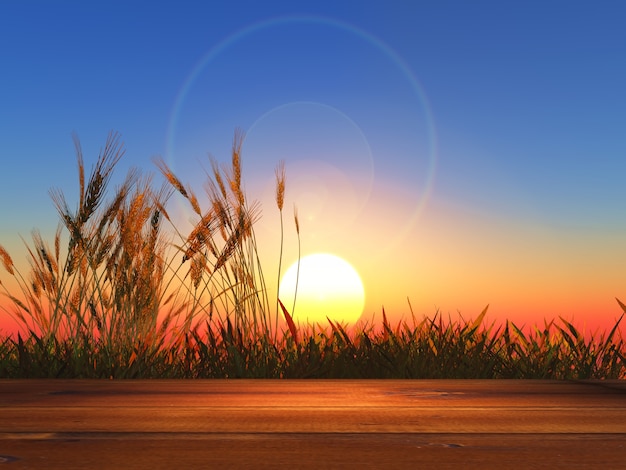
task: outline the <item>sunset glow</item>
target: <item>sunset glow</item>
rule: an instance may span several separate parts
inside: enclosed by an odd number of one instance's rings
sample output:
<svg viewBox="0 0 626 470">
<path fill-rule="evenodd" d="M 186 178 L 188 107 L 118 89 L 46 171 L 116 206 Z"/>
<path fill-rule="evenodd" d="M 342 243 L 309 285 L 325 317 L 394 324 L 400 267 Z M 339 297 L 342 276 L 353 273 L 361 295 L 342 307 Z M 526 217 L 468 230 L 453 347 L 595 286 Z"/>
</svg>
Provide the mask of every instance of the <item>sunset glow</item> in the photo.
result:
<svg viewBox="0 0 626 470">
<path fill-rule="evenodd" d="M 284 277 L 279 296 L 289 311 L 293 308 L 294 266 L 299 254 L 330 253 L 350 263 L 356 273 L 334 278 L 339 263 L 312 282 L 303 256 L 293 319 L 380 320 L 383 306 L 390 322 L 440 313 L 451 319 L 475 317 L 489 304 L 486 321 L 529 326 L 564 317 L 587 332 L 610 329 L 623 312 L 615 299 L 626 301 L 626 202 L 625 113 L 626 53 L 620 4 L 601 8 L 578 2 L 465 3 L 362 1 L 357 8 L 344 2 L 319 1 L 304 6 L 282 1 L 238 5 L 129 4 L 120 9 L 13 2 L 0 7 L 0 44 L 7 44 L 0 81 L 0 154 L 6 163 L 0 194 L 0 244 L 8 250 L 27 287 L 31 282 L 29 254 L 23 243 L 36 228 L 52 249 L 59 215 L 50 198 L 50 190 L 62 189 L 72 210 L 80 204 L 73 133 L 79 138 L 87 172 L 92 168 L 110 130 L 119 131 L 125 150 L 108 189 L 122 185 L 129 169 L 138 168 L 157 190 L 165 180 L 153 163 L 160 156 L 206 209 L 205 179 L 214 158 L 219 168 L 229 164 L 234 129 L 242 129 L 241 178 L 248 206 L 258 208 L 254 241 L 261 262 L 272 318 L 279 292 L 279 259 Z M 166 201 L 172 240 L 182 246 L 201 216 L 177 191 Z M 286 170 L 284 210 L 277 210 L 275 198 L 275 166 L 282 159 Z M 0 300 L 0 331 L 15 331 L 14 304 L 4 295 Z M 192 262 L 181 264 L 178 253 L 169 266 L 181 270 L 167 288 L 177 289 Z M 1 285 L 21 295 L 16 279 L 0 266 Z M 291 214 L 296 209 L 299 217 L 298 234 Z M 61 252 L 69 246 L 65 232 Z"/>
</svg>

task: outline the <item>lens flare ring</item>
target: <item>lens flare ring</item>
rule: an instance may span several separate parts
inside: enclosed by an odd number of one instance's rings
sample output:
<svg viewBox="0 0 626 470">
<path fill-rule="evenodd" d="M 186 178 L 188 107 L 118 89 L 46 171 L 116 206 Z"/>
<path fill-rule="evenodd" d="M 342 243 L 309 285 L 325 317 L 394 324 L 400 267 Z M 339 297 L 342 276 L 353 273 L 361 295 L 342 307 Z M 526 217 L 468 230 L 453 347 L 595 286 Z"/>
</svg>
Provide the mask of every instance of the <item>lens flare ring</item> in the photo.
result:
<svg viewBox="0 0 626 470">
<path fill-rule="evenodd" d="M 390 243 L 396 242 L 404 238 L 417 221 L 432 192 L 435 178 L 437 159 L 437 143 L 435 127 L 429 102 L 421 85 L 405 61 L 394 49 L 372 34 L 351 24 L 334 19 L 318 16 L 306 15 L 308 16 L 283 16 L 258 22 L 238 30 L 224 39 L 209 50 L 195 65 L 183 83 L 176 97 L 169 120 L 166 136 L 166 160 L 175 169 L 175 153 L 177 128 L 181 115 L 183 107 L 190 92 L 199 77 L 211 63 L 215 59 L 234 45 L 262 31 L 282 25 L 296 24 L 315 25 L 323 25 L 347 32 L 363 40 L 384 54 L 397 67 L 408 82 L 420 105 L 425 118 L 426 131 L 428 138 L 428 160 L 425 180 L 415 202 L 415 206 L 411 214 L 407 217 L 403 227 L 396 230 Z"/>
</svg>

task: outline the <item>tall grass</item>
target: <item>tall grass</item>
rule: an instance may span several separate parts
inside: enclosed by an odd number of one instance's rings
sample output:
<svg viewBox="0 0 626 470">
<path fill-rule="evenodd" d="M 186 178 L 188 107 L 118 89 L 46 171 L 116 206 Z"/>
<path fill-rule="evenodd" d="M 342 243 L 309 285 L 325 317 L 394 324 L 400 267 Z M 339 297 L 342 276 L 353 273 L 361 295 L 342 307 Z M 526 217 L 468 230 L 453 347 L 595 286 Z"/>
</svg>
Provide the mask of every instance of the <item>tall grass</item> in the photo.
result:
<svg viewBox="0 0 626 470">
<path fill-rule="evenodd" d="M 37 350 L 38 362 L 59 354 L 85 361 L 85 351 L 95 352 L 91 369 L 106 370 L 116 376 L 120 370 L 132 370 L 136 364 L 151 362 L 165 350 L 178 352 L 185 337 L 206 319 L 211 326 L 220 325 L 235 336 L 247 337 L 253 333 L 269 338 L 269 332 L 277 328 L 269 323 L 269 300 L 259 260 L 253 226 L 259 215 L 258 203 L 248 204 L 242 189 L 240 156 L 243 133 L 235 133 L 231 167 L 222 169 L 214 160 L 205 187 L 209 206 L 203 211 L 193 190 L 183 185 L 162 160 L 155 161 L 168 183 L 156 192 L 149 177 L 142 177 L 138 170 L 131 170 L 109 200 L 105 200 L 113 169 L 124 153 L 117 134 L 110 134 L 90 175 L 86 175 L 80 144 L 76 141 L 79 192 L 77 209 L 71 210 L 62 190 L 54 189 L 50 193 L 61 220 L 54 239 L 54 248 L 50 248 L 37 231 L 33 232 L 31 244 L 27 246 L 31 271 L 25 277 L 16 268 L 8 252 L 0 246 L 0 257 L 6 270 L 17 282 L 21 297 L 2 286 L 12 305 L 8 312 L 22 326 L 15 345 L 23 358 L 29 350 Z M 183 196 L 199 219 L 189 234 L 181 234 L 172 222 L 166 206 L 174 190 Z M 59 372 L 55 366 L 45 370 L 40 372 L 53 375 Z M 163 221 L 169 222 L 171 230 L 163 231 Z"/>
<path fill-rule="evenodd" d="M 363 324 L 352 330 L 330 320 L 326 326 L 312 325 L 298 329 L 292 319 L 297 299 L 288 310 L 278 297 L 270 300 L 253 227 L 260 215 L 259 204 L 246 198 L 241 180 L 243 132 L 234 135 L 230 166 L 222 167 L 213 159 L 207 176 L 202 199 L 176 176 L 162 158 L 154 161 L 166 182 L 156 191 L 151 178 L 133 169 L 111 194 L 109 187 L 113 171 L 124 152 L 117 133 L 109 136 L 90 174 L 86 175 L 82 152 L 77 139 L 78 204 L 72 211 L 62 190 L 52 189 L 50 195 L 61 220 L 51 245 L 35 230 L 27 249 L 30 271 L 22 275 L 5 249 L 0 245 L 0 261 L 17 286 L 16 292 L 0 284 L 9 303 L 6 312 L 17 320 L 20 330 L 17 336 L 0 337 L 0 377 L 166 377 L 187 378 L 210 377 L 508 378 L 626 378 L 625 348 L 618 320 L 611 332 L 586 339 L 573 325 L 562 318 L 526 332 L 509 321 L 499 328 L 483 324 L 487 308 L 474 320 L 444 320 L 440 314 L 418 320 L 390 325 L 383 308 L 381 326 Z M 183 198 L 197 219 L 188 233 L 182 233 L 168 213 L 168 205 L 172 197 Z M 281 251 L 283 238 L 284 166 L 279 164 L 276 174 L 276 202 L 281 218 Z M 299 221 L 293 211 L 299 245 Z"/>
<path fill-rule="evenodd" d="M 27 246 L 31 270 L 26 277 L 15 269 L 5 249 L 6 260 L 21 292 L 21 298 L 4 289 L 13 306 L 9 312 L 22 326 L 17 342 L 22 367 L 27 370 L 35 366 L 32 361 L 49 363 L 48 358 L 58 359 L 46 372 L 42 366 L 40 373 L 54 375 L 61 372 L 67 361 L 93 363 L 88 367 L 106 370 L 114 375 L 142 360 L 151 361 L 164 344 L 167 331 L 176 315 L 185 311 L 184 302 L 176 306 L 171 295 L 166 297 L 168 283 L 166 274 L 170 266 L 164 255 L 167 245 L 162 232 L 162 213 L 159 209 L 166 194 L 152 191 L 150 178 L 141 177 L 137 170 L 131 170 L 109 200 L 105 200 L 113 169 L 124 153 L 117 134 L 110 134 L 87 181 L 81 147 L 76 139 L 79 191 L 77 209 L 71 210 L 62 191 L 54 189 L 49 192 L 61 219 L 51 249 L 36 230 L 32 235 L 32 244 Z M 169 308 L 169 312 L 160 324 L 157 320 L 160 312 Z M 97 357 L 88 357 L 96 345 Z"/>
<path fill-rule="evenodd" d="M 162 159 L 155 159 L 156 165 L 172 187 L 185 199 L 197 217 L 197 222 L 188 235 L 181 234 L 172 222 L 172 226 L 181 244 L 173 245 L 181 256 L 182 264 L 188 266 L 186 272 L 180 276 L 177 268 L 175 276 L 188 295 L 191 319 L 200 314 L 223 325 L 231 324 L 235 332 L 246 335 L 253 330 L 268 334 L 273 328 L 270 318 L 270 301 L 267 296 L 267 288 L 260 261 L 254 226 L 260 215 L 259 202 L 248 202 L 244 193 L 241 180 L 241 149 L 244 133 L 236 132 L 233 143 L 231 168 L 220 168 L 216 160 L 211 160 L 212 173 L 208 174 L 204 187 L 208 204 L 205 210 L 201 209 L 197 196 L 191 188 L 183 184 Z"/>
</svg>

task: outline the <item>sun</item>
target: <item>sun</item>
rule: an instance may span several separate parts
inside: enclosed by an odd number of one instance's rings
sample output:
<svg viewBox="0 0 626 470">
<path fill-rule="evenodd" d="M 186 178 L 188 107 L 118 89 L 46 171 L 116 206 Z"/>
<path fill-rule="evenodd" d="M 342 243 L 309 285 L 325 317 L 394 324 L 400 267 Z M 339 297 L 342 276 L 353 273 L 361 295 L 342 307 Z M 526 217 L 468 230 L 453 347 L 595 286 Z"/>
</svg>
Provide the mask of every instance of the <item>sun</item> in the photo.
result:
<svg viewBox="0 0 626 470">
<path fill-rule="evenodd" d="M 327 324 L 327 317 L 333 321 L 352 324 L 356 322 L 363 312 L 365 301 L 364 288 L 360 277 L 356 270 L 345 260 L 337 256 L 326 253 L 316 253 L 301 258 L 299 268 L 297 262 L 287 269 L 280 283 L 279 290 L 279 296 L 282 302 L 292 315 L 294 322 L 302 324 Z M 297 289 L 295 308 L 293 308 L 294 293 L 296 293 L 296 281 Z"/>
</svg>

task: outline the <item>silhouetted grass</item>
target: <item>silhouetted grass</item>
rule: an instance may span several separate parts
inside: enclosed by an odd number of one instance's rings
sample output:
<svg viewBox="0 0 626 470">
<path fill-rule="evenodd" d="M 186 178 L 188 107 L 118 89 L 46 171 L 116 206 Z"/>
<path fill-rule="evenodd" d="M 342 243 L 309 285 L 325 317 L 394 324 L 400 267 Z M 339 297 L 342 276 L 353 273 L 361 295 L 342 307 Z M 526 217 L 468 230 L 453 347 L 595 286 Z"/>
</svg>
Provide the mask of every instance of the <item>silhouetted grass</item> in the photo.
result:
<svg viewBox="0 0 626 470">
<path fill-rule="evenodd" d="M 110 177 L 123 152 L 118 135 L 111 134 L 88 179 L 85 173 L 82 152 L 76 140 L 79 189 L 77 209 L 71 210 L 61 190 L 50 191 L 61 222 L 50 247 L 36 230 L 28 247 L 30 270 L 25 276 L 18 271 L 7 251 L 0 245 L 0 261 L 19 289 L 10 292 L 5 283 L 0 284 L 11 306 L 7 311 L 21 327 L 17 337 L 0 335 L 0 377 L 127 378 L 481 378 L 626 379 L 625 347 L 618 320 L 610 332 L 585 338 L 573 325 L 562 318 L 528 330 L 506 321 L 501 327 L 484 324 L 487 308 L 474 320 L 444 320 L 441 313 L 418 321 L 411 311 L 412 322 L 401 321 L 391 326 L 383 309 L 381 326 L 363 324 L 351 330 L 335 322 L 298 328 L 280 299 L 269 299 L 253 230 L 261 208 L 246 199 L 241 183 L 241 147 L 244 134 L 237 132 L 233 142 L 231 167 L 221 168 L 213 161 L 205 186 L 205 210 L 193 190 L 181 182 L 162 159 L 154 161 L 168 183 L 156 191 L 150 179 L 134 169 L 106 201 Z M 168 214 L 167 203 L 175 192 L 184 199 L 198 219 L 189 233 L 181 233 Z M 284 167 L 278 165 L 276 202 L 281 215 L 281 248 L 283 235 L 282 216 L 285 187 Z M 296 212 L 295 221 L 298 238 L 299 228 Z M 626 314 L 626 306 L 617 301 Z"/>
<path fill-rule="evenodd" d="M 0 345 L 0 376 L 5 377 L 125 378 L 516 378 L 571 379 L 626 379 L 626 362 L 623 339 L 608 335 L 584 340 L 571 323 L 550 324 L 530 334 L 525 334 L 508 322 L 503 331 L 495 330 L 478 322 L 444 322 L 439 314 L 415 324 L 399 323 L 393 329 L 388 323 L 377 333 L 373 328 L 364 328 L 351 335 L 340 325 L 334 323 L 328 328 L 300 332 L 300 340 L 297 344 L 289 331 L 284 331 L 280 337 L 236 330 L 230 321 L 217 328 L 209 324 L 187 331 L 178 344 L 170 344 L 141 352 L 135 347 L 117 349 L 114 355 L 100 342 L 91 338 L 68 338 L 62 341 L 54 339 L 46 343 L 34 334 L 25 340 L 5 338 Z"/>
</svg>

